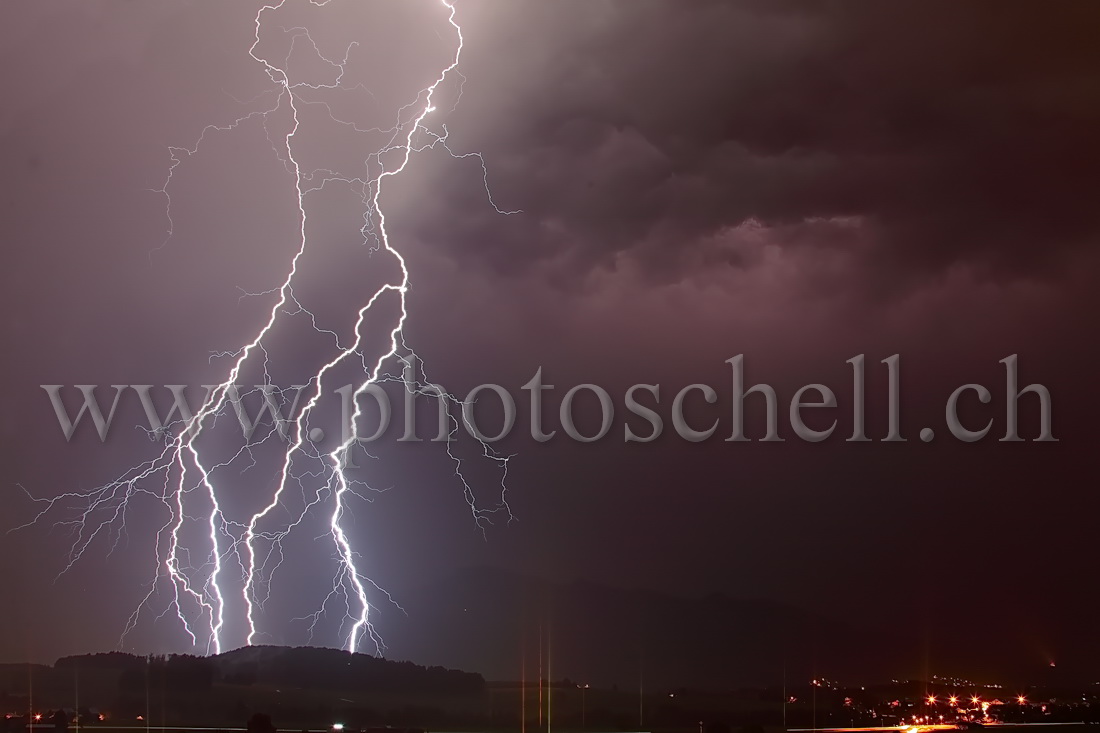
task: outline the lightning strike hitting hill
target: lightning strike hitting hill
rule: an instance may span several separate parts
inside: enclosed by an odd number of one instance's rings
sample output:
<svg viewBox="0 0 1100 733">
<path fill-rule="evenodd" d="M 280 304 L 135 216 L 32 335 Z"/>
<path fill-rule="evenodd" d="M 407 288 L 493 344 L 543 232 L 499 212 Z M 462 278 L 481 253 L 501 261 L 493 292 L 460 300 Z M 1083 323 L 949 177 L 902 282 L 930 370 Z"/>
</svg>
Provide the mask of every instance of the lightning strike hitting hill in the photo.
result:
<svg viewBox="0 0 1100 733">
<path fill-rule="evenodd" d="M 356 652 L 368 638 L 379 654 L 384 647 L 370 620 L 370 592 L 386 594 L 359 570 L 357 554 L 343 522 L 350 498 L 365 486 L 348 477 L 350 450 L 359 445 L 358 418 L 362 415 L 360 398 L 370 385 L 387 380 L 385 369 L 390 362 L 416 363 L 404 340 L 410 274 L 404 257 L 391 241 L 381 197 L 386 180 L 403 172 L 415 153 L 440 146 L 455 158 L 478 157 L 489 205 L 500 214 L 519 213 L 498 209 L 489 192 L 485 164 L 479 153 L 456 154 L 449 149 L 447 127 L 432 131 L 425 121 L 437 111 L 434 100 L 438 89 L 456 75 L 464 41 L 452 2 L 439 0 L 456 42 L 451 60 L 413 100 L 397 111 L 387 144 L 365 157 L 377 170 L 375 175 L 351 175 L 332 170 L 304 171 L 296 154 L 296 139 L 302 129 L 300 110 L 307 105 L 322 105 L 331 121 L 362 132 L 353 122 L 336 117 L 326 103 L 301 98 L 301 90 L 340 89 L 353 42 L 339 61 L 324 56 L 306 28 L 283 29 L 294 43 L 307 42 L 316 57 L 337 70 L 333 84 L 318 84 L 292 80 L 287 61 L 274 61 L 259 52 L 264 16 L 287 5 L 285 0 L 262 7 L 255 17 L 255 40 L 247 52 L 274 83 L 275 105 L 222 126 L 208 125 L 191 148 L 172 148 L 168 177 L 161 192 L 167 199 L 168 237 L 173 235 L 171 184 L 178 165 L 198 152 L 207 134 L 234 132 L 247 120 L 289 113 L 290 125 L 279 146 L 272 145 L 293 181 L 298 217 L 297 247 L 280 284 L 263 294 L 276 298 L 265 320 L 246 343 L 227 355 L 231 365 L 222 382 L 209 390 L 197 413 L 180 406 L 180 419 L 163 431 L 164 448 L 158 455 L 92 491 L 66 493 L 50 499 L 35 498 L 42 508 L 29 525 L 51 518 L 74 534 L 63 574 L 70 569 L 97 539 L 104 538 L 115 552 L 123 536 L 129 504 L 136 497 L 152 497 L 166 508 L 168 517 L 156 530 L 157 567 L 145 595 L 123 627 L 120 647 L 145 613 L 154 611 L 163 589 L 169 590 L 169 601 L 155 618 L 174 613 L 192 644 L 215 654 L 228 647 L 225 632 L 227 614 L 240 613 L 247 629 L 246 644 L 257 641 L 257 612 L 270 595 L 272 581 L 284 558 L 284 540 L 314 512 L 324 512 L 332 546 L 332 589 L 310 616 L 310 634 L 332 606 L 344 609 L 343 646 Z M 196 441 L 238 396 L 236 386 L 246 365 L 261 359 L 266 378 L 269 355 L 264 342 L 283 315 L 307 315 L 315 330 L 335 341 L 337 355 L 317 369 L 306 386 L 309 397 L 290 425 L 276 486 L 267 503 L 251 516 L 230 519 L 224 510 L 218 472 L 278 433 L 275 429 L 258 440 L 245 439 L 232 458 L 215 463 L 203 454 Z M 364 243 L 372 242 L 377 254 L 394 258 L 400 277 L 381 285 L 355 313 L 353 341 L 342 345 L 334 332 L 323 329 L 293 292 L 300 261 L 307 252 L 307 196 L 329 185 L 347 185 L 362 194 Z M 365 375 L 354 393 L 354 409 L 342 441 L 329 452 L 322 452 L 313 440 L 308 420 L 325 391 L 325 379 L 338 364 L 361 362 Z M 506 496 L 507 459 L 483 444 L 485 458 L 498 463 L 502 476 L 498 503 L 488 509 L 480 507 L 449 446 L 473 518 L 480 528 L 497 513 L 512 519 Z M 368 314 L 382 299 L 396 299 L 398 315 L 379 354 L 367 354 L 363 328 Z M 278 530 L 260 530 L 261 521 L 270 521 L 291 482 L 307 499 Z M 182 532 L 188 522 L 202 527 L 205 547 L 190 547 Z M 244 590 L 237 599 L 223 589 L 230 567 Z M 305 486 L 303 475 L 318 480 L 312 488 Z M 316 7 L 327 6 L 330 0 L 308 0 Z M 303 462 L 312 465 L 311 471 L 293 470 Z"/>
</svg>

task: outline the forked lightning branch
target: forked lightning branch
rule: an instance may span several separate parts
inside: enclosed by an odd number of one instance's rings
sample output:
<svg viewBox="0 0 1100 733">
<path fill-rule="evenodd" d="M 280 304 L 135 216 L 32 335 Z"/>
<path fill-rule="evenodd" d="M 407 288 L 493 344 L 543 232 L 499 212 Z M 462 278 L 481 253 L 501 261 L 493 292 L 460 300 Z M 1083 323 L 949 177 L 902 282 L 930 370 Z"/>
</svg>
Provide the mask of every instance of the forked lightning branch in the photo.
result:
<svg viewBox="0 0 1100 733">
<path fill-rule="evenodd" d="M 348 475 L 363 395 L 384 376 L 391 362 L 416 359 L 405 342 L 404 328 L 408 317 L 409 267 L 388 227 L 383 198 L 387 180 L 403 173 L 417 152 L 440 148 L 456 159 L 475 158 L 481 168 L 474 173 L 486 184 L 487 206 L 504 215 L 489 196 L 486 167 L 478 152 L 453 153 L 435 99 L 444 87 L 458 99 L 462 77 L 457 71 L 464 45 L 455 7 L 447 0 L 426 6 L 441 14 L 451 35 L 438 34 L 439 42 L 450 44 L 449 58 L 426 87 L 411 91 L 404 106 L 393 110 L 394 127 L 382 131 L 385 142 L 376 150 L 349 150 L 345 159 L 367 164 L 350 171 L 306 170 L 300 161 L 299 142 L 308 125 L 299 113 L 309 101 L 300 95 L 341 89 L 354 42 L 338 58 L 324 55 L 306 27 L 286 28 L 267 19 L 288 1 L 264 5 L 254 17 L 254 41 L 241 52 L 265 71 L 276 103 L 267 109 L 204 128 L 191 148 L 170 147 L 171 162 L 164 186 L 169 240 L 173 234 L 172 183 L 177 168 L 199 154 L 207 136 L 243 134 L 243 121 L 262 116 L 266 133 L 286 171 L 285 190 L 297 204 L 296 247 L 281 279 L 262 295 L 274 298 L 266 317 L 229 357 L 224 379 L 208 389 L 201 405 L 151 426 L 160 447 L 151 457 L 92 490 L 67 492 L 50 498 L 34 498 L 40 509 L 30 524 L 51 523 L 66 528 L 73 538 L 62 574 L 100 545 L 117 551 L 132 500 L 152 498 L 163 507 L 163 521 L 155 527 L 155 552 L 143 594 L 129 618 L 121 620 L 120 647 L 139 624 L 175 620 L 193 647 L 214 653 L 264 638 L 258 620 L 292 532 L 308 518 L 323 517 L 332 557 L 320 571 L 331 577 L 331 588 L 308 617 L 310 634 L 322 620 L 335 615 L 344 648 L 355 652 L 365 645 L 379 654 L 385 648 L 373 625 L 371 611 L 377 598 L 389 598 L 361 571 L 360 549 L 346 528 L 349 503 L 370 488 Z M 293 420 L 271 413 L 284 440 L 275 487 L 262 507 L 252 515 L 232 516 L 223 508 L 225 491 L 240 482 L 239 470 L 226 471 L 227 461 L 214 459 L 198 440 L 231 411 L 244 421 L 238 384 L 247 367 L 268 369 L 267 339 L 287 313 L 311 313 L 294 291 L 299 266 L 310 247 L 307 229 L 310 195 L 322 187 L 343 184 L 362 197 L 363 237 L 397 274 L 346 314 L 355 339 L 338 347 L 336 357 L 319 366 L 297 395 L 303 400 Z M 321 450 L 309 420 L 321 397 L 334 389 L 332 371 L 345 364 L 362 365 L 363 377 L 343 391 L 347 406 L 339 441 Z M 288 32 L 305 41 L 316 60 L 335 70 L 331 84 L 293 76 L 288 59 L 274 59 L 260 50 L 262 36 Z M 461 462 L 451 455 L 474 521 L 480 526 L 497 516 L 511 520 L 502 478 L 500 494 L 491 507 L 479 507 L 461 470 Z M 383 332 L 369 334 L 384 345 L 374 349 L 365 342 L 366 318 L 382 302 L 397 314 Z M 251 453 L 259 439 L 248 428 L 234 458 Z M 290 486 L 308 499 L 291 511 L 284 501 Z M 486 446 L 483 455 L 506 475 L 507 461 Z M 357 120 L 340 118 L 325 104 L 331 121 L 357 130 Z M 310 0 L 322 12 L 331 0 Z"/>
</svg>

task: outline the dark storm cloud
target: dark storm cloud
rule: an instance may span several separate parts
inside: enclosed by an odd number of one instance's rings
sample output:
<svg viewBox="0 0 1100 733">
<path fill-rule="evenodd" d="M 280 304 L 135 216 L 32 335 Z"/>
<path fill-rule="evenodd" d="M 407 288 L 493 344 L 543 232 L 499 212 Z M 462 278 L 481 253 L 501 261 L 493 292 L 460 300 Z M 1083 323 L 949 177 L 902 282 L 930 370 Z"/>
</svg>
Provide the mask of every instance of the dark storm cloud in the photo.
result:
<svg viewBox="0 0 1100 733">
<path fill-rule="evenodd" d="M 1059 4 L 1040 14 L 1021 4 L 902 3 L 889 5 L 623 2 L 579 6 L 513 5 L 482 10 L 490 38 L 473 30 L 467 65 L 471 86 L 492 86 L 496 92 L 487 106 L 460 109 L 455 127 L 472 133 L 491 161 L 490 176 L 509 206 L 523 207 L 526 213 L 503 226 L 475 205 L 450 208 L 451 216 L 424 218 L 425 236 L 480 255 L 492 266 L 508 270 L 552 260 L 571 278 L 594 267 L 612 267 L 624 252 L 658 279 L 676 278 L 704 263 L 748 267 L 752 263 L 721 248 L 700 256 L 721 232 L 753 219 L 765 226 L 821 228 L 820 236 L 801 237 L 804 247 L 860 247 L 859 276 L 873 270 L 878 283 L 936 273 L 958 263 L 1017 275 L 1056 266 L 1096 239 L 1093 212 L 1100 155 L 1093 141 L 1100 117 L 1100 50 L 1093 37 L 1100 10 L 1089 4 Z M 454 192 L 461 171 L 449 169 L 446 190 Z M 848 237 L 837 237 L 836 219 L 849 221 Z M 480 195 L 468 187 L 464 199 Z"/>
</svg>

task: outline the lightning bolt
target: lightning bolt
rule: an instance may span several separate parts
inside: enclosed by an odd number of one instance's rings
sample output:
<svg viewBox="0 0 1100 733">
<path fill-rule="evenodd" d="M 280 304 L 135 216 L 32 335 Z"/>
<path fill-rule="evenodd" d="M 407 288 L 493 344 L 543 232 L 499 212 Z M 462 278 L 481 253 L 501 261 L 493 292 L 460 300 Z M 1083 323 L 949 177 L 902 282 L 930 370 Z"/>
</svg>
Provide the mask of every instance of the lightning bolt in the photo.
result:
<svg viewBox="0 0 1100 733">
<path fill-rule="evenodd" d="M 265 17 L 285 6 L 288 0 L 262 6 L 254 17 L 254 38 L 247 55 L 263 68 L 272 84 L 273 103 L 224 125 L 207 125 L 190 148 L 170 147 L 170 164 L 164 184 L 158 191 L 166 199 L 166 247 L 174 232 L 170 191 L 177 168 L 199 152 L 207 135 L 236 133 L 246 122 L 260 120 L 274 153 L 292 178 L 297 210 L 297 246 L 281 282 L 268 291 L 241 296 L 274 296 L 274 302 L 254 336 L 235 350 L 214 354 L 231 362 L 222 382 L 209 389 L 199 409 L 149 436 L 164 443 L 158 455 L 89 492 L 70 492 L 51 498 L 30 497 L 41 509 L 24 528 L 61 513 L 55 524 L 73 536 L 63 574 L 69 571 L 102 536 L 110 540 L 113 553 L 126 535 L 126 518 L 135 499 L 150 499 L 163 507 L 168 518 L 155 531 L 156 568 L 145 594 L 124 625 L 120 647 L 167 585 L 170 599 L 154 620 L 173 614 L 192 644 L 218 654 L 226 647 L 226 622 L 236 603 L 224 586 L 229 569 L 241 587 L 239 609 L 247 632 L 245 644 L 254 644 L 261 633 L 256 618 L 271 593 L 272 581 L 285 559 L 284 540 L 316 512 L 325 511 L 334 567 L 331 590 L 308 619 L 310 637 L 333 603 L 344 608 L 343 647 L 355 653 L 369 638 L 380 655 L 385 647 L 371 620 L 371 593 L 394 600 L 361 570 L 361 558 L 344 526 L 350 498 L 368 499 L 361 490 L 377 491 L 349 476 L 351 452 L 362 444 L 358 426 L 363 395 L 374 385 L 396 380 L 388 366 L 416 364 L 418 359 L 405 340 L 410 280 L 408 262 L 391 240 L 382 198 L 387 180 L 403 174 L 416 154 L 440 147 L 456 160 L 478 159 L 488 204 L 502 216 L 520 212 L 498 208 L 489 189 L 486 163 L 480 152 L 457 153 L 450 148 L 445 124 L 433 130 L 426 121 L 437 113 L 436 92 L 454 76 L 460 79 L 455 105 L 461 100 L 464 78 L 458 68 L 465 41 L 453 1 L 438 0 L 456 40 L 450 62 L 399 111 L 392 129 L 365 129 L 337 116 L 326 102 L 304 97 L 303 92 L 342 89 L 348 60 L 357 43 L 349 44 L 342 58 L 325 57 L 306 27 L 282 28 L 291 40 L 285 59 L 273 59 L 259 52 Z M 274 427 L 258 440 L 249 439 L 229 458 L 217 463 L 204 456 L 198 441 L 239 398 L 235 389 L 245 367 L 261 359 L 265 381 L 269 381 L 269 355 L 264 343 L 281 319 L 305 315 L 314 330 L 332 340 L 337 354 L 315 372 L 305 386 L 310 395 L 292 423 L 271 500 L 244 520 L 230 519 L 223 508 L 217 475 L 239 461 L 250 460 L 244 471 L 256 464 L 254 450 L 280 433 Z M 356 312 L 352 342 L 344 344 L 336 332 L 323 328 L 293 291 L 300 264 L 309 249 L 307 197 L 331 185 L 347 185 L 362 195 L 363 242 L 397 262 L 398 277 L 381 285 Z M 329 120 L 359 132 L 382 132 L 389 140 L 365 159 L 366 174 L 354 175 L 326 169 L 304 170 L 296 151 L 303 124 L 300 113 L 306 105 L 322 106 Z M 325 393 L 325 379 L 344 362 L 360 362 L 364 376 L 352 394 L 353 410 L 342 441 L 328 453 L 320 451 L 311 437 L 309 419 Z M 499 515 L 514 519 L 507 500 L 508 459 L 482 441 L 482 456 L 498 465 L 501 476 L 499 499 L 489 508 L 480 507 L 449 441 L 445 444 L 476 525 L 482 530 Z M 397 299 L 397 317 L 380 352 L 372 358 L 365 353 L 364 328 L 368 314 L 384 299 Z M 289 70 L 289 55 L 302 45 L 335 70 L 335 80 L 327 84 L 294 80 Z M 267 528 L 293 488 L 303 501 L 276 529 Z M 289 127 L 278 142 L 271 134 L 274 113 L 289 114 Z M 436 393 L 418 381 L 408 388 L 461 407 L 455 395 Z M 205 547 L 193 548 L 184 536 L 185 527 L 200 527 Z M 448 407 L 452 438 L 460 425 Z M 317 8 L 331 0 L 308 0 Z"/>
</svg>

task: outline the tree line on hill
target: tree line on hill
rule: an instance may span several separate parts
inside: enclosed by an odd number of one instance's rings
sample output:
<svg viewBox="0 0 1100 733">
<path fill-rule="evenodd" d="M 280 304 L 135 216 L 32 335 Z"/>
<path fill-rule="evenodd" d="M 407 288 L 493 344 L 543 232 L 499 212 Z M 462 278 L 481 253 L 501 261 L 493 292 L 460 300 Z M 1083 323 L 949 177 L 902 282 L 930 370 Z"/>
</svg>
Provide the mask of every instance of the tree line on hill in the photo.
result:
<svg viewBox="0 0 1100 733">
<path fill-rule="evenodd" d="M 479 693 L 485 689 L 485 680 L 480 674 L 392 661 L 367 655 L 320 648 L 249 647 L 209 657 L 182 654 L 145 657 L 119 652 L 64 657 L 56 661 L 54 669 L 60 671 L 75 670 L 116 674 L 120 691 L 135 693 L 149 688 L 160 689 L 165 687 L 182 692 L 206 692 L 216 684 L 243 686 L 274 686 L 313 690 L 459 695 Z"/>
</svg>

